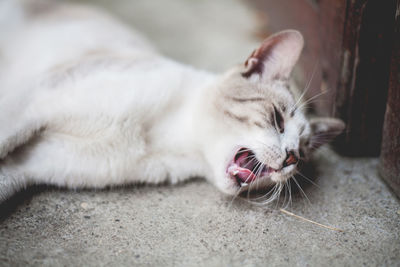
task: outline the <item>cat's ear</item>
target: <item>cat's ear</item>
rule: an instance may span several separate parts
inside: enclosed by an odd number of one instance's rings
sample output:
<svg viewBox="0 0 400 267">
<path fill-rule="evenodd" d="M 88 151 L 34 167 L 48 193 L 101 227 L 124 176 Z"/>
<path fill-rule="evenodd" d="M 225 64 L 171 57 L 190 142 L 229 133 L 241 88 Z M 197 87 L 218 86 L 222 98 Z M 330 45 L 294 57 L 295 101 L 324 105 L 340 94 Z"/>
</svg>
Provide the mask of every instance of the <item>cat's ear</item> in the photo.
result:
<svg viewBox="0 0 400 267">
<path fill-rule="evenodd" d="M 295 30 L 286 30 L 275 34 L 264 40 L 260 47 L 254 51 L 246 61 L 245 64 L 245 71 L 241 73 L 243 77 L 248 78 L 254 75 L 259 75 L 261 80 L 282 79 L 287 79 L 289 76 L 301 53 L 304 44 L 304 40 L 301 34 Z"/>
<path fill-rule="evenodd" d="M 331 141 L 345 129 L 345 124 L 342 120 L 334 118 L 314 118 L 310 120 L 310 123 L 312 134 L 310 138 L 310 143 L 309 145 L 311 149 L 316 149 L 325 144 Z"/>
</svg>

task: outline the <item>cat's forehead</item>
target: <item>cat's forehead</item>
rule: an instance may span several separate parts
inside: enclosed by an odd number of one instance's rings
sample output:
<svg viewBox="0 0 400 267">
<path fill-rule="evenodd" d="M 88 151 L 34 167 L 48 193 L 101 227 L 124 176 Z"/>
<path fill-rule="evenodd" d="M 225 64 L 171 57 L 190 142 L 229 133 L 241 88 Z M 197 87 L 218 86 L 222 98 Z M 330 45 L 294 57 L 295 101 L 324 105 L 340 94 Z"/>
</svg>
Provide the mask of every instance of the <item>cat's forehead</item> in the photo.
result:
<svg viewBox="0 0 400 267">
<path fill-rule="evenodd" d="M 273 80 L 266 82 L 257 81 L 240 78 L 230 79 L 225 84 L 225 93 L 229 95 L 238 99 L 252 99 L 259 100 L 263 99 L 265 103 L 266 102 L 274 103 L 275 105 L 279 105 L 282 109 L 286 109 L 290 106 L 294 104 L 294 96 L 290 89 L 289 82 L 284 80 Z"/>
</svg>

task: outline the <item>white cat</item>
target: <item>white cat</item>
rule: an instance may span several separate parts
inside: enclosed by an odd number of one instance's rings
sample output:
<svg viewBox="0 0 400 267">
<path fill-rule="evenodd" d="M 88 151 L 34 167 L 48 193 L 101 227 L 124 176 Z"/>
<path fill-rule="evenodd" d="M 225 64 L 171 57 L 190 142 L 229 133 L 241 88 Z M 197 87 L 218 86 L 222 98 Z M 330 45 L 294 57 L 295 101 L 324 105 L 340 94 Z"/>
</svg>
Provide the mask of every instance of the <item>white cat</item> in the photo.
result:
<svg viewBox="0 0 400 267">
<path fill-rule="evenodd" d="M 101 188 L 107 186 L 141 182 L 145 183 L 178 182 L 194 176 L 204 177 L 225 193 L 233 194 L 254 188 L 265 188 L 273 184 L 282 185 L 296 173 L 299 161 L 304 160 L 310 152 L 342 131 L 345 125 L 339 120 L 330 118 L 307 119 L 299 102 L 289 87 L 289 75 L 302 50 L 303 39 L 300 33 L 293 30 L 284 31 L 267 38 L 244 64 L 236 66 L 221 76 L 192 68 L 161 56 L 142 38 L 100 11 L 92 8 L 71 5 L 46 3 L 39 7 L 26 6 L 15 24 L 8 24 L 0 43 L 0 202 L 5 200 L 22 187 L 31 184 L 45 183 L 72 188 Z"/>
</svg>

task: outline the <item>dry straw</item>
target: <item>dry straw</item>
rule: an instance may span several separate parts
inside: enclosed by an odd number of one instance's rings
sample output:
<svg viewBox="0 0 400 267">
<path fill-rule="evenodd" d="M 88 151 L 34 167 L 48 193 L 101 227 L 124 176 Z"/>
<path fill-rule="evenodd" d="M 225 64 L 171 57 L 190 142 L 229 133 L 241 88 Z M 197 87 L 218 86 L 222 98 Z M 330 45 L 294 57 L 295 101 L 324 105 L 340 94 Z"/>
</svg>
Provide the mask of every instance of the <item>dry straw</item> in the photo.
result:
<svg viewBox="0 0 400 267">
<path fill-rule="evenodd" d="M 338 228 L 333 227 L 324 225 L 314 221 L 308 219 L 303 217 L 290 212 L 286 210 L 281 208 L 280 211 L 286 214 L 297 218 L 313 224 L 320 226 L 320 227 L 336 231 L 340 232 L 344 232 L 344 231 Z"/>
</svg>

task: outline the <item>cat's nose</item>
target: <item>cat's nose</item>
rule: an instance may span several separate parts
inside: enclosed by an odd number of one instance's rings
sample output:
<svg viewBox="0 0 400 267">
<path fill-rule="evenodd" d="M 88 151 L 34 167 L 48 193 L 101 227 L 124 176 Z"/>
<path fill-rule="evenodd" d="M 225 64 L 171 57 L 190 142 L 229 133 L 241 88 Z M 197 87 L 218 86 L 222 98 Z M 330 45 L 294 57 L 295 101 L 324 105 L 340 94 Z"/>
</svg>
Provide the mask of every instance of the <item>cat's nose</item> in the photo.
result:
<svg viewBox="0 0 400 267">
<path fill-rule="evenodd" d="M 287 151 L 287 155 L 285 161 L 283 163 L 283 168 L 297 163 L 298 161 L 298 156 L 295 156 L 298 154 L 293 150 L 289 150 L 291 151 Z"/>
</svg>

